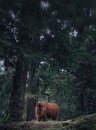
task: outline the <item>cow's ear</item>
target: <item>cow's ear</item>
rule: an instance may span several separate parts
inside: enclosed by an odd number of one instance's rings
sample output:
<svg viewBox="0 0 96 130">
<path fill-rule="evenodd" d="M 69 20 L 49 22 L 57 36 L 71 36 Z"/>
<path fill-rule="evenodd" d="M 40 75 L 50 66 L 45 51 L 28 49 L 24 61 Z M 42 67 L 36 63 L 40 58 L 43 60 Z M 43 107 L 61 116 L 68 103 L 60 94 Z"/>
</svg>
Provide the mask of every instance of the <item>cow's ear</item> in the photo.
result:
<svg viewBox="0 0 96 130">
<path fill-rule="evenodd" d="M 40 102 L 38 102 L 37 101 L 36 106 L 41 107 L 42 106 Z"/>
</svg>

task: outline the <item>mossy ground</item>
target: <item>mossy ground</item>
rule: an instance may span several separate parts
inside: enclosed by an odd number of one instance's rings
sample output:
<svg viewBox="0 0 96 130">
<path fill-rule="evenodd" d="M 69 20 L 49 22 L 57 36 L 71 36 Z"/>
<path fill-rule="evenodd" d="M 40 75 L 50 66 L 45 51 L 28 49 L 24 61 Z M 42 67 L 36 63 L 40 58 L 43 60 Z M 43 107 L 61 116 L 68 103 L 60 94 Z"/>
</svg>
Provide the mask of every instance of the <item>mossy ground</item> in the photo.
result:
<svg viewBox="0 0 96 130">
<path fill-rule="evenodd" d="M 77 118 L 65 121 L 47 121 L 43 122 L 33 121 L 26 121 L 18 122 L 4 123 L 0 123 L 0 130 L 96 130 L 96 114 L 92 114 L 90 115 L 86 115 L 78 117 Z"/>
</svg>

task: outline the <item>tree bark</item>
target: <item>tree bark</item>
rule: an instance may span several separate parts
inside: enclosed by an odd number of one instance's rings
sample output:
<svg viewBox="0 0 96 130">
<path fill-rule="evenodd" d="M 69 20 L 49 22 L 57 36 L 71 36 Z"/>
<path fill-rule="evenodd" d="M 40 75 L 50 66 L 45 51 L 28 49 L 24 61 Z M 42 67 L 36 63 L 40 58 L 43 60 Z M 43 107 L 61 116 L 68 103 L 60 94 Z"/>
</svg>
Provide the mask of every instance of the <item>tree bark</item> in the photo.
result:
<svg viewBox="0 0 96 130">
<path fill-rule="evenodd" d="M 14 74 L 13 84 L 13 88 L 10 98 L 9 109 L 10 107 L 10 118 L 15 121 L 19 120 L 23 120 L 24 105 L 25 91 L 26 87 L 27 73 L 27 65 L 21 60 L 19 58 L 16 64 L 15 75 Z"/>
<path fill-rule="evenodd" d="M 89 110 L 89 100 L 88 102 L 89 97 L 89 93 L 88 89 L 84 89 L 81 94 L 80 97 L 80 109 L 82 113 L 83 114 L 87 114 Z"/>
<path fill-rule="evenodd" d="M 30 70 L 29 71 L 29 79 L 28 83 L 27 96 L 27 103 L 26 114 L 27 116 L 26 120 L 31 121 L 29 120 L 35 119 L 35 105 L 37 101 L 38 97 L 37 95 L 39 91 L 39 82 L 37 73 L 36 68 L 36 66 L 31 66 Z"/>
</svg>

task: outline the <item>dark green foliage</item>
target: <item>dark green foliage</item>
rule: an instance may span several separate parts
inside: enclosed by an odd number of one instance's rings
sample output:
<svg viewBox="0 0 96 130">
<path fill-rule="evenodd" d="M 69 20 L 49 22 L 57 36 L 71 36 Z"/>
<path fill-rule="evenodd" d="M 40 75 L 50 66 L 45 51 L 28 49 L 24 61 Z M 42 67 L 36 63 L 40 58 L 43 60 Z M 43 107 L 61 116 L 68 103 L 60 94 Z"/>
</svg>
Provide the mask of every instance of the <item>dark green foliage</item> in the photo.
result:
<svg viewBox="0 0 96 130">
<path fill-rule="evenodd" d="M 3 122 L 4 121 L 6 121 L 9 117 L 9 106 L 10 96 L 12 88 L 12 79 L 14 70 L 11 69 L 6 72 L 2 74 L 0 74 L 0 121 L 2 117 Z"/>
<path fill-rule="evenodd" d="M 7 111 L 14 115 L 18 115 L 17 119 L 19 120 L 20 113 L 23 114 L 25 109 L 24 106 L 28 103 L 27 109 L 28 113 L 31 117 L 30 113 L 34 116 L 34 112 L 30 112 L 31 108 L 34 110 L 37 99 L 55 102 L 59 104 L 61 109 L 60 120 L 71 118 L 78 115 L 83 114 L 92 113 L 96 112 L 96 93 L 95 95 L 96 87 L 96 51 L 96 27 L 95 23 L 96 19 L 96 1 L 94 0 L 89 1 L 85 0 L 77 1 L 79 0 L 51 0 L 47 1 L 29 0 L 20 0 L 22 1 L 15 0 L 14 2 L 11 0 L 5 2 L 1 0 L 0 3 L 0 60 L 4 60 L 4 65 L 6 72 L 4 75 L 0 74 L 1 79 L 0 82 L 3 85 L 0 88 L 0 99 L 2 103 L 0 109 L 2 111 L 4 108 L 4 114 L 1 113 L 1 117 L 6 115 Z M 31 91 L 31 100 L 25 103 L 25 98 Z M 23 105 L 22 110 L 20 110 L 20 100 Z M 29 71 L 33 71 L 29 75 L 29 80 L 27 76 Z M 16 80 L 13 78 L 12 80 L 13 74 L 15 77 L 18 72 Z M 18 65 L 18 69 L 16 69 L 18 61 L 22 63 Z M 23 71 L 23 67 L 26 67 L 25 71 Z M 11 73 L 7 77 L 7 72 Z M 33 98 L 35 100 L 31 103 L 30 103 Z M 4 107 L 2 107 L 3 101 L 4 103 Z M 27 82 L 32 79 L 32 82 Z M 10 103 L 10 111 L 9 108 L 9 101 Z M 26 84 L 28 88 L 26 90 Z M 15 109 L 17 104 L 17 110 Z M 31 67 L 35 70 L 30 69 Z M 34 70 L 37 71 L 34 73 Z M 29 112 L 28 108 L 30 108 Z"/>
</svg>

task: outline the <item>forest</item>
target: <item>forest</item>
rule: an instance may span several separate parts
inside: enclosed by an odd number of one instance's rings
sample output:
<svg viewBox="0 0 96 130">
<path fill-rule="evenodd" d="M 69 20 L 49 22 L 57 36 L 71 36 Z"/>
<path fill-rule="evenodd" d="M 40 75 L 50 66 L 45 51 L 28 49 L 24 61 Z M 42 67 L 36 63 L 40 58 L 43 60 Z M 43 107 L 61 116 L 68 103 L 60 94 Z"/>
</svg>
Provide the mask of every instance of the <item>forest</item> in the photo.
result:
<svg viewBox="0 0 96 130">
<path fill-rule="evenodd" d="M 61 122 L 67 120 L 83 116 L 92 115 L 96 114 L 96 1 L 94 0 L 56 0 L 0 0 L 0 123 L 7 123 L 19 121 L 35 121 L 35 107 L 37 101 L 52 102 L 57 104 L 60 108 L 60 113 L 57 120 Z M 96 125 L 96 118 L 95 120 L 95 127 Z M 93 129 L 96 130 L 96 128 Z"/>
</svg>

